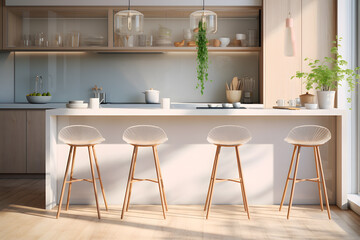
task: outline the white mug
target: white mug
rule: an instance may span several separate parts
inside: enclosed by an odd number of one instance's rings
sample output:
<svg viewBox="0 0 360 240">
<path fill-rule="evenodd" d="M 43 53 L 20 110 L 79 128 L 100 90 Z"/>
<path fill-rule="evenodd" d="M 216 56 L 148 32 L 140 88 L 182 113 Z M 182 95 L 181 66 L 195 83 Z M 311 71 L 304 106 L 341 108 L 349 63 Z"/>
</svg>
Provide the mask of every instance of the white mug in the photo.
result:
<svg viewBox="0 0 360 240">
<path fill-rule="evenodd" d="M 288 105 L 292 107 L 295 107 L 297 105 L 296 100 L 292 99 L 291 98 L 288 102 Z"/>
<path fill-rule="evenodd" d="M 285 100 L 283 99 L 278 99 L 276 102 L 277 106 L 285 106 Z"/>
<path fill-rule="evenodd" d="M 89 108 L 94 109 L 99 109 L 99 107 L 100 101 L 99 103 L 99 98 L 90 98 L 89 103 Z"/>
<path fill-rule="evenodd" d="M 170 99 L 171 98 L 162 98 L 161 101 L 161 107 L 164 109 L 170 109 L 170 104 L 171 106 Z"/>
</svg>

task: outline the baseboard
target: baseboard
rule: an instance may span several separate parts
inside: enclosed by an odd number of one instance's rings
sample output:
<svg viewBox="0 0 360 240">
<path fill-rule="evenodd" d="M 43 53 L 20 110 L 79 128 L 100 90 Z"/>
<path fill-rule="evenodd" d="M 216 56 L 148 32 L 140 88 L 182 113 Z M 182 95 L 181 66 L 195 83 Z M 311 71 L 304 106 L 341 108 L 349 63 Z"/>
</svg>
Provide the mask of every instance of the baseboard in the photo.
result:
<svg viewBox="0 0 360 240">
<path fill-rule="evenodd" d="M 347 197 L 348 195 L 349 205 L 350 209 L 352 210 L 359 215 L 360 215 L 360 195 L 356 194 L 348 194 Z"/>
</svg>

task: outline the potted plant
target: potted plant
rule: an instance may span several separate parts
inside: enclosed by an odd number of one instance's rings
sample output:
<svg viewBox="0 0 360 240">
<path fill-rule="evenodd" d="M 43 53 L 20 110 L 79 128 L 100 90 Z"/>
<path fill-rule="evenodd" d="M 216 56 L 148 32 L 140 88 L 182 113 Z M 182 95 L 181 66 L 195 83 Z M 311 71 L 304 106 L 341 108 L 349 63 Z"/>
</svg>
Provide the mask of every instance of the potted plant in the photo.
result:
<svg viewBox="0 0 360 240">
<path fill-rule="evenodd" d="M 206 23 L 202 24 L 204 23 L 200 20 L 198 26 L 198 31 L 196 39 L 197 51 L 197 78 L 198 82 L 196 87 L 197 89 L 200 87 L 201 94 L 203 95 L 204 87 L 205 82 L 208 81 L 208 51 L 207 46 L 208 42 L 206 34 Z"/>
<path fill-rule="evenodd" d="M 334 108 L 335 96 L 335 92 L 344 80 L 348 83 L 349 87 L 349 92 L 353 90 L 358 81 L 357 81 L 360 77 L 356 71 L 360 69 L 359 67 L 355 68 L 354 70 L 346 68 L 348 62 L 344 60 L 338 51 L 338 47 L 341 47 L 340 43 L 343 38 L 337 38 L 338 42 L 334 41 L 332 42 L 335 46 L 331 48 L 332 57 L 325 57 L 322 61 L 318 60 L 313 60 L 309 58 L 305 58 L 304 61 L 308 62 L 308 66 L 311 68 L 310 72 L 303 72 L 297 71 L 295 76 L 292 76 L 291 79 L 296 78 L 302 79 L 303 78 L 305 79 L 306 89 L 309 90 L 314 87 L 318 90 L 317 95 L 319 107 L 321 109 L 327 109 Z M 351 100 L 349 97 L 348 99 L 349 103 Z"/>
</svg>

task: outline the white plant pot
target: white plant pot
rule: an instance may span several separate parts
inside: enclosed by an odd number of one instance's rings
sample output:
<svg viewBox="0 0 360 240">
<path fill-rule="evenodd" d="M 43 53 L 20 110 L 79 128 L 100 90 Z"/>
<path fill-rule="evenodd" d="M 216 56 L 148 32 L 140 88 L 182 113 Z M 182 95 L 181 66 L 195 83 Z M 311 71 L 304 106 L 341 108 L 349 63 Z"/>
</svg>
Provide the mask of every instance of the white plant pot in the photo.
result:
<svg viewBox="0 0 360 240">
<path fill-rule="evenodd" d="M 335 91 L 317 91 L 318 104 L 320 109 L 332 109 L 334 108 L 335 96 Z"/>
</svg>

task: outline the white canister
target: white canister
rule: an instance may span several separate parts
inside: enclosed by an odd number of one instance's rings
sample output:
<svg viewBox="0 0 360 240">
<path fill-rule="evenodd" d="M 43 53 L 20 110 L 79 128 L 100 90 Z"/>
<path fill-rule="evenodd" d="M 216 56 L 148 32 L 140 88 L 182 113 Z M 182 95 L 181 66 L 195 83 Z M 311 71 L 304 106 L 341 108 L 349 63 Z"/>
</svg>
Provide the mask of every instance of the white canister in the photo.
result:
<svg viewBox="0 0 360 240">
<path fill-rule="evenodd" d="M 161 103 L 161 107 L 164 109 L 170 109 L 171 101 L 170 103 L 170 98 L 162 98 Z"/>
<path fill-rule="evenodd" d="M 143 92 L 145 95 L 145 102 L 148 104 L 152 104 L 159 103 L 159 92 L 160 91 L 151 89 L 149 90 L 145 90 L 147 91 Z"/>
<path fill-rule="evenodd" d="M 99 103 L 99 98 L 90 98 L 89 103 L 89 108 L 94 109 L 99 109 L 99 105 L 100 101 Z"/>
</svg>

